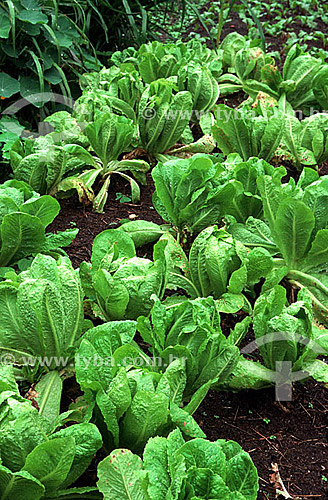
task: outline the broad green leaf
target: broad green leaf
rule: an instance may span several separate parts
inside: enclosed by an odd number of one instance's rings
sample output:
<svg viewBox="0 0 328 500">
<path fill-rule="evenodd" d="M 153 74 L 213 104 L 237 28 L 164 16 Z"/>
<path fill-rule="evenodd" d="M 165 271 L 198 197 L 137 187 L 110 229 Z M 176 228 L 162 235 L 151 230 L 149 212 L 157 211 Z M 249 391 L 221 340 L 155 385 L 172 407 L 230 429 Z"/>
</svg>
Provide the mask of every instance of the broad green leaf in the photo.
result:
<svg viewBox="0 0 328 500">
<path fill-rule="evenodd" d="M 8 14 L 7 13 L 4 9 L 1 8 L 0 11 L 0 38 L 4 38 L 4 39 L 8 38 L 8 36 L 10 32 L 11 26 Z"/>
<path fill-rule="evenodd" d="M 15 213 L 7 214 L 4 218 L 0 229 L 0 233 L 2 244 L 0 254 L 0 265 L 5 266 L 10 263 L 14 263 L 23 258 L 41 250 L 45 241 L 44 230 L 44 226 L 38 217 L 27 214 L 17 212 Z"/>
<path fill-rule="evenodd" d="M 23 470 L 28 472 L 40 481 L 45 487 L 47 492 L 50 492 L 58 488 L 61 483 L 65 480 L 69 472 L 73 462 L 75 451 L 75 443 L 73 438 L 68 437 L 66 438 L 58 438 L 47 441 L 37 446 L 27 457 Z"/>
<path fill-rule="evenodd" d="M 118 280 L 115 280 L 109 272 L 100 268 L 95 274 L 93 278 L 93 286 L 97 296 L 98 303 L 102 310 L 104 317 L 108 320 L 120 320 L 125 318 L 125 314 L 129 303 L 129 292 L 124 283 Z"/>
<path fill-rule="evenodd" d="M 319 267 L 319 266 L 328 262 L 328 229 L 322 229 L 317 232 L 313 241 L 310 249 L 302 266 L 303 270 Z"/>
<path fill-rule="evenodd" d="M 21 323 L 19 317 L 19 311 L 17 305 L 17 288 L 9 284 L 2 283 L 0 286 L 0 303 L 2 320 L 0 326 L 0 342 L 2 347 L 6 346 L 6 344 L 8 348 L 12 339 L 14 343 L 20 336 L 21 328 Z"/>
<path fill-rule="evenodd" d="M 60 210 L 60 206 L 57 200 L 50 196 L 41 196 L 41 197 L 31 201 L 28 201 L 21 206 L 20 209 L 21 212 L 29 214 L 39 218 L 45 228 L 52 223 L 55 218 L 58 214 Z"/>
<path fill-rule="evenodd" d="M 196 438 L 201 438 L 206 437 L 205 434 L 191 415 L 186 411 L 182 408 L 179 408 L 176 404 L 172 403 L 170 405 L 170 417 L 174 426 L 178 427 L 186 436 Z"/>
<path fill-rule="evenodd" d="M 64 231 L 59 231 L 55 234 L 49 233 L 46 236 L 46 240 L 41 250 L 44 252 L 48 252 L 55 251 L 63 247 L 64 248 L 69 246 L 73 241 L 76 237 L 80 229 L 75 229 L 68 229 Z"/>
<path fill-rule="evenodd" d="M 144 245 L 150 243 L 157 241 L 164 233 L 163 229 L 157 224 L 143 220 L 138 221 L 134 221 L 125 223 L 120 227 L 120 230 L 126 232 L 132 239 L 136 247 L 139 247 Z"/>
<path fill-rule="evenodd" d="M 224 382 L 223 386 L 231 389 L 231 390 L 252 389 L 260 389 L 270 387 L 275 382 L 275 373 L 262 365 L 261 363 L 248 360 L 241 357 L 231 376 Z"/>
<path fill-rule="evenodd" d="M 60 407 L 63 383 L 57 371 L 52 371 L 43 376 L 41 380 L 36 384 L 35 389 L 37 394 L 36 398 L 39 408 L 39 413 L 52 424 L 55 422 L 59 415 L 60 411 Z"/>
<path fill-rule="evenodd" d="M 276 218 L 274 226 L 274 235 L 275 241 L 281 252 L 289 269 L 297 269 L 309 249 L 311 234 L 314 227 L 315 220 L 312 211 L 301 201 L 294 199 L 290 199 L 283 202 L 279 207 L 276 214 Z"/>
<path fill-rule="evenodd" d="M 328 366 L 326 362 L 319 360 L 317 360 L 312 363 L 304 367 L 304 370 L 308 372 L 316 381 L 325 383 L 326 385 L 328 382 Z"/>
<path fill-rule="evenodd" d="M 40 11 L 34 10 L 21 10 L 17 17 L 18 17 L 19 20 L 33 24 L 43 24 L 47 23 L 48 19 L 48 17 Z"/>
<path fill-rule="evenodd" d="M 111 160 L 117 160 L 120 154 L 127 150 L 132 140 L 133 132 L 133 123 L 125 117 L 112 114 L 103 114 L 92 123 L 86 127 L 85 132 L 93 149 L 102 162 L 105 169 Z"/>
<path fill-rule="evenodd" d="M 100 411 L 105 424 L 109 433 L 109 440 L 111 444 L 111 447 L 115 447 L 119 445 L 120 437 L 120 432 L 119 423 L 116 414 L 116 409 L 115 405 L 109 396 L 105 393 L 104 389 L 97 392 L 96 399 L 97 406 Z"/>
<path fill-rule="evenodd" d="M 21 96 L 31 103 L 36 107 L 39 108 L 43 107 L 45 103 L 49 100 L 48 96 L 43 92 L 40 85 L 40 81 L 37 77 L 29 76 L 21 76 L 19 81 L 20 83 L 20 92 Z M 27 168 L 27 163 L 24 162 L 24 168 Z M 34 177 L 36 177 L 36 172 L 34 172 Z M 29 29 L 33 28 L 30 24 Z M 44 164 L 42 169 L 46 170 L 45 169 Z M 40 164 L 40 170 L 42 168 Z M 37 166 L 35 163 L 35 167 Z"/>
<path fill-rule="evenodd" d="M 148 442 L 145 448 L 143 457 L 144 461 L 144 467 L 148 474 L 149 482 L 148 492 L 151 498 L 159 498 L 161 493 L 165 497 L 177 498 L 183 488 L 183 482 L 186 477 L 186 470 L 183 457 L 176 455 L 177 450 L 184 444 L 184 440 L 180 431 L 177 429 L 170 433 L 167 439 L 159 437 L 151 438 Z"/>
<path fill-rule="evenodd" d="M 248 454 L 244 452 L 241 452 L 227 461 L 226 468 L 227 480 L 227 484 L 232 492 L 239 492 L 245 496 L 248 500 L 256 500 L 258 489 L 258 477 L 256 468 Z"/>
<path fill-rule="evenodd" d="M 103 386 L 107 388 L 113 377 L 113 365 L 109 362 L 117 349 L 126 344 L 130 344 L 135 334 L 137 324 L 133 321 L 111 321 L 111 322 L 100 325 L 89 330 L 85 333 L 75 357 L 75 364 L 77 380 L 83 389 L 92 388 L 90 389 L 97 390 Z M 96 360 L 100 360 L 99 365 Z"/>
<path fill-rule="evenodd" d="M 137 451 L 142 450 L 148 439 L 156 434 L 167 421 L 168 413 L 169 401 L 168 397 L 163 394 L 157 394 L 146 391 L 138 391 L 135 395 L 131 404 L 122 421 L 121 433 L 121 442 L 125 445 L 131 447 Z"/>
<path fill-rule="evenodd" d="M 7 421 L 2 424 L 2 431 L 0 435 L 1 453 L 2 464 L 7 467 L 13 472 L 19 472 L 24 466 L 26 458 L 31 451 L 37 446 L 46 440 L 46 436 L 45 432 L 47 430 L 45 423 L 34 408 L 27 408 L 19 402 L 15 408 L 14 420 Z M 13 406 L 12 400 L 9 404 Z"/>
<path fill-rule="evenodd" d="M 220 445 L 214 442 L 210 442 L 204 439 L 198 438 L 186 442 L 177 452 L 185 457 L 187 468 L 195 467 L 198 468 L 206 468 L 220 475 L 224 475 L 226 463 L 226 457 L 222 450 Z"/>
<path fill-rule="evenodd" d="M 0 368 L 0 392 L 7 391 L 13 391 L 19 394 L 19 391 L 17 383 L 16 384 L 14 373 L 13 366 L 9 365 L 1 365 Z"/>
<path fill-rule="evenodd" d="M 91 259 L 92 265 L 95 270 L 103 268 L 103 269 L 107 269 L 107 262 L 116 259 L 123 257 L 133 258 L 136 254 L 134 244 L 132 239 L 121 231 L 117 230 L 105 230 L 95 237 L 93 244 L 92 251 L 92 257 Z M 113 257 L 109 256 L 111 252 L 113 252 Z"/>
<path fill-rule="evenodd" d="M 254 219 L 253 217 L 249 217 L 245 225 L 238 223 L 232 225 L 229 229 L 233 237 L 241 242 L 246 246 L 252 248 L 262 247 L 268 250 L 270 254 L 274 254 L 278 253 L 278 249 L 273 239 L 271 234 L 270 229 L 266 223 L 258 219 Z"/>
<path fill-rule="evenodd" d="M 280 205 L 283 200 L 283 192 L 280 183 L 273 182 L 272 176 L 265 175 L 258 177 L 257 182 L 258 188 L 262 199 L 264 215 L 272 232 L 274 227 L 274 222 L 276 218 L 277 211 Z"/>
<path fill-rule="evenodd" d="M 22 326 L 22 330 L 21 334 L 22 340 L 22 345 L 26 344 L 30 346 L 29 350 L 40 355 L 45 354 L 44 348 L 47 347 L 47 353 L 49 357 L 53 356 L 59 359 L 62 352 L 65 336 L 69 333 L 64 331 L 64 324 L 65 320 L 63 308 L 61 307 L 59 290 L 57 290 L 54 284 L 43 280 L 38 281 L 28 280 L 20 285 L 17 299 L 19 308 Z M 35 331 L 41 332 L 37 337 Z"/>
<path fill-rule="evenodd" d="M 181 360 L 175 360 L 168 366 L 160 380 L 156 390 L 157 394 L 162 393 L 166 395 L 173 404 L 180 405 L 183 398 L 183 394 L 185 389 L 187 380 L 186 373 L 185 369 L 180 361 Z"/>
<path fill-rule="evenodd" d="M 20 91 L 20 83 L 15 79 L 8 75 L 8 74 L 1 72 L 0 75 L 0 96 L 6 98 L 8 98 Z"/>
<path fill-rule="evenodd" d="M 44 497 L 45 488 L 37 479 L 27 472 L 23 471 L 13 473 L 8 469 L 0 465 L 0 494 L 2 500 L 13 500 L 20 497 L 23 490 L 24 494 L 24 500 L 39 500 Z"/>
<path fill-rule="evenodd" d="M 13 169 L 16 179 L 23 181 L 27 183 L 36 191 L 41 194 L 45 194 L 47 191 L 47 184 L 46 180 L 47 174 L 47 159 L 45 151 L 41 151 L 34 153 L 30 154 L 22 158 L 17 165 L 13 165 Z M 28 95 L 36 93 L 35 89 L 33 93 L 29 92 Z"/>
<path fill-rule="evenodd" d="M 64 481 L 60 486 L 60 488 L 66 488 L 73 483 L 83 474 L 90 464 L 95 454 L 102 447 L 102 438 L 98 429 L 95 425 L 88 423 L 82 423 L 70 426 L 59 431 L 52 435 L 50 439 L 65 438 L 71 438 L 74 440 L 75 446 L 74 458 L 68 475 Z"/>
<path fill-rule="evenodd" d="M 120 449 L 115 450 L 99 464 L 98 471 L 99 479 L 97 485 L 100 491 L 104 496 L 104 500 L 133 500 L 149 500 L 148 496 L 144 491 L 141 484 L 142 460 L 128 450 Z"/>
<path fill-rule="evenodd" d="M 111 382 L 106 392 L 108 397 L 110 398 L 115 407 L 116 415 L 118 420 L 123 416 L 130 406 L 132 401 L 131 392 L 127 375 L 125 368 L 121 368 Z"/>
<path fill-rule="evenodd" d="M 284 122 L 281 116 L 273 116 L 268 121 L 263 134 L 261 138 L 261 145 L 259 153 L 259 157 L 264 159 L 270 161 L 278 147 L 280 143 L 284 128 Z"/>
<path fill-rule="evenodd" d="M 273 260 L 270 254 L 266 249 L 262 248 L 254 248 L 249 252 L 247 257 L 248 261 L 246 265 L 247 271 L 247 285 L 252 287 L 259 282 L 261 278 L 265 278 L 269 274 L 273 267 Z"/>
</svg>

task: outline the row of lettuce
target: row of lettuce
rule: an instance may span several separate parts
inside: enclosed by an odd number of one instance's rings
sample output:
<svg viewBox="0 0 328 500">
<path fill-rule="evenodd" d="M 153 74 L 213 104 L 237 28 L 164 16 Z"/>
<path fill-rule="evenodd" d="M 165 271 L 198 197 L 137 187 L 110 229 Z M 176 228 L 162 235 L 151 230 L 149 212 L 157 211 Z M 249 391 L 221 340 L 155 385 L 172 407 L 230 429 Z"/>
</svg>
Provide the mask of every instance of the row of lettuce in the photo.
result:
<svg viewBox="0 0 328 500">
<path fill-rule="evenodd" d="M 27 182 L 40 194 L 68 196 L 77 189 L 81 201 L 93 202 L 96 211 L 103 211 L 107 199 L 111 176 L 117 173 L 130 182 L 133 202 L 140 199 L 139 183 L 145 183 L 145 172 L 150 168 L 145 159 L 160 160 L 201 152 L 211 153 L 216 145 L 223 154 L 238 153 L 244 161 L 254 156 L 275 163 L 286 160 L 299 169 L 309 165 L 315 169 L 328 159 L 328 119 L 325 111 L 328 107 L 328 67 L 326 63 L 305 53 L 296 45 L 290 49 L 281 73 L 270 55 L 263 52 L 258 43 L 233 32 L 224 39 L 219 50 L 211 50 L 198 42 L 164 44 L 156 42 L 114 53 L 109 61 L 109 67 L 98 72 L 81 75 L 82 96 L 72 105 L 71 111 L 60 111 L 48 117 L 42 125 L 45 135 L 16 141 L 15 126 L 9 114 L 3 114 L 2 125 L 6 124 L 12 148 L 7 152 L 15 178 Z M 219 98 L 241 91 L 248 97 L 236 109 L 217 103 Z M 100 180 L 102 187 L 96 197 L 93 190 Z M 205 134 L 198 140 L 193 140 L 200 130 Z"/>
<path fill-rule="evenodd" d="M 71 499 L 206 500 L 256 500 L 258 487 L 258 475 L 249 455 L 232 441 L 209 442 L 192 416 L 209 391 L 257 389 L 279 384 L 278 364 L 289 361 L 293 375 L 328 383 L 328 333 L 322 326 L 328 324 L 328 177 L 318 175 L 316 167 L 326 159 L 326 64 L 301 52 L 297 46 L 290 50 L 281 75 L 270 56 L 263 53 L 257 43 L 233 33 L 225 39 L 219 51 L 212 51 L 195 42 L 163 45 L 157 42 L 113 54 L 108 69 L 81 76 L 82 95 L 71 112 L 59 111 L 44 121 L 51 127 L 46 135 L 14 141 L 9 153 L 14 178 L 0 185 L 0 345 L 1 361 L 0 404 L 0 492 L 3 498 L 17 498 L 23 489 L 26 500 L 49 498 Z M 140 199 L 140 183 L 145 183 L 147 169 L 157 160 L 151 174 L 156 186 L 152 205 L 165 222 L 162 226 L 141 219 L 98 234 L 93 243 L 91 259 L 75 270 L 63 249 L 75 239 L 77 228 L 53 234 L 46 231 L 60 211 L 56 197 L 77 193 L 82 202 L 92 202 L 96 211 L 104 210 L 113 173 L 130 182 L 133 202 Z M 75 482 L 87 470 L 98 450 L 103 459 L 98 466 L 98 486 L 75 487 Z M 218 97 L 242 90 L 250 96 L 236 111 L 217 103 Z M 75 376 L 82 395 L 67 408 L 62 380 Z M 268 164 L 283 158 L 302 169 L 298 181 L 286 180 L 286 169 Z M 260 361 L 251 360 L 253 345 L 242 348 L 251 329 L 257 341 Z M 146 244 L 153 244 L 153 259 L 138 257 L 136 250 Z M 295 108 L 310 116 L 312 105 L 323 112 L 300 121 L 294 114 Z M 220 314 L 231 314 L 233 328 L 222 331 Z M 19 389 L 32 384 L 28 399 L 21 397 Z M 193 131 L 201 129 L 205 135 L 195 142 Z M 210 154 L 216 145 L 223 154 Z"/>
</svg>

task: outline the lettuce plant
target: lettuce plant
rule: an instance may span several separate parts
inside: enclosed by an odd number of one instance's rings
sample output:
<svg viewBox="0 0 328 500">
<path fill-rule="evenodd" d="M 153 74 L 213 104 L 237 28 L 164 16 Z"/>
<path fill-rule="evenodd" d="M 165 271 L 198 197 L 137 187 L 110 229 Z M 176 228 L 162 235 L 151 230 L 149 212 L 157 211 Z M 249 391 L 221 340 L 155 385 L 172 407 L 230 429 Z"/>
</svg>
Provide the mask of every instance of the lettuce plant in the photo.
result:
<svg viewBox="0 0 328 500">
<path fill-rule="evenodd" d="M 289 51 L 284 64 L 282 75 L 274 65 L 270 64 L 264 66 L 261 71 L 261 78 L 249 78 L 244 84 L 243 88 L 251 97 L 255 98 L 258 92 L 264 92 L 279 100 L 280 96 L 285 95 L 288 102 L 294 110 L 302 110 L 307 112 L 311 106 L 316 107 L 318 104 L 314 92 L 314 81 L 318 74 L 322 74 L 321 71 L 324 66 L 321 59 L 310 56 L 304 53 L 298 45 L 294 45 Z"/>
<path fill-rule="evenodd" d="M 148 153 L 153 156 L 160 153 L 164 153 L 177 143 L 188 126 L 191 116 L 192 108 L 192 94 L 188 91 L 173 92 L 178 89 L 177 85 L 169 80 L 161 79 L 151 83 L 146 88 L 141 97 L 139 105 L 138 124 L 141 147 Z"/>
<path fill-rule="evenodd" d="M 155 192 L 153 196 L 153 203 L 154 207 L 164 220 L 172 224 L 180 234 L 184 231 L 190 232 L 191 234 L 199 232 L 207 226 L 216 222 L 221 216 L 225 197 L 218 179 L 222 169 L 216 158 L 201 154 L 196 154 L 192 158 L 184 160 L 173 160 L 163 163 L 159 162 L 153 170 L 152 174 L 155 184 Z"/>
<path fill-rule="evenodd" d="M 222 57 L 223 69 L 226 71 L 234 68 L 234 64 L 237 52 L 241 49 L 254 46 L 254 47 L 258 46 L 258 41 L 248 40 L 247 37 L 242 35 L 237 32 L 232 32 L 227 35 L 223 40 L 220 45 L 219 49 Z"/>
<path fill-rule="evenodd" d="M 167 438 L 156 437 L 149 440 L 143 454 L 143 460 L 126 449 L 116 449 L 98 465 L 98 488 L 103 494 L 105 500 L 128 497 L 143 500 L 164 500 L 168 498 L 175 500 L 200 499 L 215 498 L 219 500 L 256 500 L 258 488 L 258 476 L 257 471 L 249 455 L 234 441 L 219 440 L 212 442 L 201 438 L 185 441 L 179 429 L 171 432 Z"/>
<path fill-rule="evenodd" d="M 41 132 L 47 132 L 46 137 L 52 139 L 54 144 L 62 145 L 63 144 L 76 144 L 84 147 L 88 147 L 89 143 L 87 138 L 83 132 L 85 124 L 78 121 L 72 114 L 67 111 L 59 111 L 50 115 L 40 124 Z M 45 135 L 41 135 L 40 140 L 42 141 Z"/>
<path fill-rule="evenodd" d="M 85 114 L 88 109 L 95 110 L 96 106 L 87 97 L 93 95 L 97 98 L 99 96 L 104 104 L 114 111 L 119 112 L 135 122 L 141 95 L 144 89 L 144 85 L 139 74 L 131 65 L 126 64 L 121 67 L 113 66 L 110 69 L 104 68 L 98 72 L 90 73 L 86 74 L 81 77 L 81 87 L 83 91 L 83 96 L 79 98 L 75 107 L 75 114 L 81 113 L 83 104 L 86 108 L 83 113 L 83 118 L 89 121 L 93 113 L 87 117 Z"/>
<path fill-rule="evenodd" d="M 146 180 L 145 173 L 150 166 L 144 161 L 140 160 L 118 160 L 120 155 L 128 150 L 131 143 L 134 129 L 132 122 L 124 117 L 112 113 L 101 115 L 92 123 L 86 127 L 85 132 L 89 140 L 91 147 L 95 153 L 96 157 L 88 153 L 88 160 L 86 159 L 87 151 L 82 156 L 86 163 L 93 166 L 93 170 L 87 170 L 79 176 L 88 187 L 92 187 L 98 177 L 101 177 L 103 184 L 93 203 L 94 209 L 99 212 L 103 212 L 106 201 L 108 197 L 108 191 L 112 175 L 117 174 L 130 182 L 133 203 L 140 199 L 140 189 L 136 181 L 124 172 L 131 171 L 138 180 L 145 184 Z"/>
<path fill-rule="evenodd" d="M 278 107 L 269 107 L 263 110 L 245 105 L 239 109 L 234 109 L 222 104 L 217 106 L 214 113 L 215 117 L 212 128 L 212 133 L 219 149 L 225 154 L 237 152 L 245 162 L 251 157 L 257 157 L 265 160 L 270 161 L 274 155 L 282 139 L 285 124 L 284 115 L 282 112 L 283 100 L 281 100 Z"/>
<path fill-rule="evenodd" d="M 169 78 L 177 76 L 180 69 L 188 66 L 193 63 L 202 64 L 208 67 L 215 78 L 219 76 L 221 72 L 222 63 L 220 57 L 216 51 L 207 48 L 206 45 L 196 40 L 192 40 L 186 44 L 181 41 L 173 43 L 162 43 L 158 41 L 141 45 L 137 51 L 131 47 L 122 51 L 115 52 L 111 57 L 110 63 L 122 68 L 129 64 L 139 71 L 143 81 L 148 84 L 156 80 L 163 78 Z"/>
<path fill-rule="evenodd" d="M 220 50 L 222 54 L 223 67 L 227 72 L 218 78 L 220 95 L 222 96 L 241 91 L 245 82 L 250 79 L 255 80 L 260 80 L 262 68 L 267 64 L 275 62 L 270 56 L 265 54 L 259 46 L 257 40 L 247 40 L 245 37 L 235 32 L 227 35 L 220 45 Z"/>
<path fill-rule="evenodd" d="M 283 136 L 282 151 L 287 150 L 297 167 L 300 168 L 305 165 L 313 166 L 320 165 L 328 159 L 328 118 L 326 114 L 322 113 L 316 114 L 301 121 L 296 118 L 291 112 L 286 118 L 287 121 Z"/>
<path fill-rule="evenodd" d="M 145 173 L 149 167 L 146 162 L 139 160 L 117 160 L 122 153 L 127 151 L 130 146 L 134 132 L 134 127 L 131 121 L 123 116 L 119 116 L 109 113 L 98 113 L 97 118 L 84 129 L 84 131 L 90 145 L 93 154 L 79 144 L 68 144 L 64 146 L 56 146 L 60 151 L 65 150 L 69 155 L 69 159 L 78 163 L 80 171 L 85 170 L 77 176 L 65 178 L 57 187 L 57 191 L 63 192 L 68 191 L 79 186 L 84 189 L 87 194 L 87 198 L 93 202 L 94 209 L 102 213 L 108 196 L 108 191 L 112 174 L 118 174 L 130 182 L 133 202 L 140 199 L 140 189 L 136 181 L 124 172 L 128 171 L 132 171 L 134 176 L 143 183 L 145 183 Z M 97 196 L 94 197 L 92 187 L 99 177 L 103 180 L 103 184 Z M 92 167 L 92 169 L 85 169 L 86 166 Z"/>
<path fill-rule="evenodd" d="M 257 183 L 258 176 L 267 175 L 279 179 L 286 174 L 286 170 L 282 167 L 274 167 L 262 159 L 254 157 L 250 158 L 246 161 L 242 161 L 242 159 L 237 153 L 227 155 L 226 161 L 222 163 L 223 170 L 219 178 L 222 185 L 222 194 L 224 194 L 224 202 L 221 210 L 223 215 L 227 218 L 234 218 L 237 222 L 246 221 L 249 216 L 258 217 L 263 217 L 263 205 Z"/>
<path fill-rule="evenodd" d="M 273 270 L 268 277 L 267 288 L 278 283 L 285 277 L 290 285 L 297 288 L 308 288 L 312 298 L 315 316 L 327 325 L 328 311 L 328 286 L 326 273 L 328 262 L 327 244 L 328 232 L 328 211 L 327 207 L 328 191 L 328 180 L 326 176 L 319 177 L 317 173 L 309 168 L 305 168 L 296 186 L 292 179 L 287 184 L 283 184 L 277 179 L 267 176 L 262 176 L 257 180 L 263 203 L 265 221 L 249 218 L 246 224 L 232 224 L 230 231 L 234 237 L 250 248 L 255 246 L 266 248 L 275 257 Z"/>
<path fill-rule="evenodd" d="M 155 294 L 162 299 L 165 290 L 168 277 L 167 264 L 168 259 L 167 252 L 168 241 L 160 241 L 154 246 L 153 261 L 137 257 L 133 240 L 126 234 L 118 230 L 106 230 L 98 235 L 94 240 L 91 261 L 91 265 L 85 262 L 80 265 L 80 274 L 84 290 L 87 297 L 91 314 L 100 317 L 104 320 L 134 319 L 143 314 L 148 315 L 152 306 L 151 295 Z"/>
<path fill-rule="evenodd" d="M 33 261 L 29 269 L 17 275 L 12 273 L 8 274 L 8 278 L 0 283 L 0 296 L 2 316 L 0 328 L 0 351 L 11 356 L 15 364 L 22 365 L 21 376 L 34 380 L 37 375 L 38 369 L 61 369 L 66 367 L 74 349 L 78 342 L 82 332 L 83 314 L 83 293 L 79 277 L 74 270 L 68 257 L 59 255 L 57 260 L 49 256 L 39 254 Z"/>
<path fill-rule="evenodd" d="M 76 424 L 57 430 L 69 419 L 69 414 L 59 414 L 62 382 L 57 372 L 49 372 L 35 387 L 36 400 L 40 407 L 40 411 L 33 407 L 30 401 L 22 398 L 19 394 L 12 372 L 8 372 L 10 367 L 2 367 L 1 372 L 1 378 L 5 378 L 7 387 L 2 386 L 0 410 L 1 420 L 0 442 L 1 450 L 0 481 L 0 495 L 4 498 L 19 498 L 23 494 L 25 500 L 41 500 L 51 498 L 64 499 L 71 495 L 76 495 L 86 498 L 100 498 L 96 488 L 69 488 L 84 472 L 89 466 L 94 455 L 102 446 L 101 434 L 95 425 L 88 423 Z"/>
<path fill-rule="evenodd" d="M 244 163 L 238 154 L 229 154 L 225 162 L 220 163 L 216 157 L 202 154 L 195 154 L 191 159 L 178 159 L 158 163 L 151 173 L 155 182 L 155 192 L 153 196 L 153 204 L 157 211 L 170 225 L 158 225 L 147 221 L 141 220 L 124 223 L 119 229 L 130 235 L 137 247 L 155 241 L 161 237 L 165 231 L 172 231 L 183 244 L 186 237 L 199 232 L 217 221 L 224 216 L 231 218 L 239 222 L 245 222 L 249 216 L 262 217 L 263 211 L 262 202 L 256 182 L 258 176 L 267 174 L 280 179 L 286 173 L 283 167 L 275 168 L 263 160 L 251 158 Z"/>
<path fill-rule="evenodd" d="M 178 83 L 181 90 L 186 90 L 191 93 L 193 101 L 193 110 L 198 112 L 198 116 L 192 115 L 192 118 L 195 122 L 201 114 L 209 111 L 213 108 L 217 101 L 219 96 L 219 85 L 209 69 L 204 65 L 193 63 L 195 64 L 189 64 L 187 67 L 181 68 L 178 77 Z"/>
<path fill-rule="evenodd" d="M 180 85 L 180 89 L 186 89 L 191 93 L 193 100 L 193 110 L 198 112 L 199 116 L 203 113 L 205 113 L 213 108 L 217 101 L 219 96 L 219 85 L 209 69 L 205 66 L 194 64 L 181 69 L 178 77 L 178 81 Z M 192 119 L 196 122 L 198 116 L 192 115 Z"/>
<path fill-rule="evenodd" d="M 50 133 L 35 140 L 28 140 L 23 143 L 19 140 L 14 144 L 10 151 L 11 165 L 16 180 L 27 182 L 35 191 L 41 194 L 48 194 L 54 196 L 61 192 L 70 190 L 71 191 L 76 190 L 81 201 L 88 201 L 93 199 L 93 191 L 77 176 L 84 166 L 81 160 L 81 151 L 83 155 L 84 148 L 80 145 L 65 144 L 65 141 L 75 140 L 79 140 L 72 128 L 72 135 L 67 138 L 65 132 L 56 132 Z M 56 145 L 54 141 L 59 142 Z"/>
<path fill-rule="evenodd" d="M 78 231 L 77 229 L 63 231 L 56 234 L 46 234 L 45 232 L 47 227 L 55 218 L 58 214 L 60 209 L 59 203 L 53 198 L 49 196 L 39 196 L 39 194 L 33 191 L 31 187 L 24 182 L 15 180 L 9 180 L 0 186 L 0 265 L 1 267 L 15 264 L 21 260 L 39 252 L 44 252 L 56 250 L 63 246 L 68 246 L 75 237 Z"/>
<path fill-rule="evenodd" d="M 255 304 L 253 317 L 254 331 L 257 346 L 250 346 L 243 349 L 239 360 L 233 371 L 231 377 L 226 380 L 226 387 L 235 390 L 246 388 L 258 389 L 279 383 L 277 376 L 282 362 L 290 362 L 290 382 L 301 380 L 311 377 L 320 382 L 328 383 L 328 365 L 321 360 L 317 359 L 320 355 L 328 355 L 328 331 L 317 328 L 313 322 L 312 301 L 310 292 L 305 288 L 299 292 L 297 302 L 288 305 L 286 297 L 286 290 L 277 284 L 273 289 L 260 295 Z M 256 362 L 246 358 L 248 353 L 258 348 L 262 358 L 263 362 Z"/>
<path fill-rule="evenodd" d="M 273 269 L 273 260 L 266 248 L 254 248 L 250 251 L 237 240 L 232 238 L 224 229 L 219 229 L 215 226 L 210 226 L 199 234 L 192 244 L 188 259 L 182 250 L 174 256 L 170 269 L 168 287 L 172 289 L 182 288 L 192 298 L 213 296 L 218 302 L 217 306 L 221 312 L 234 313 L 243 308 L 249 309 L 250 305 L 243 291 L 253 296 L 254 286 Z M 178 302 L 184 299 L 180 297 L 175 298 Z"/>
<path fill-rule="evenodd" d="M 170 358 L 181 359 L 186 363 L 186 385 L 183 398 L 188 400 L 197 390 L 206 393 L 208 388 L 214 383 L 225 380 L 232 371 L 239 357 L 239 351 L 235 344 L 239 342 L 247 331 L 250 321 L 249 317 L 237 325 L 228 338 L 223 335 L 221 330 L 219 313 L 217 303 L 212 297 L 187 300 L 176 306 L 166 308 L 164 304 L 161 304 L 158 298 L 154 296 L 154 304 L 150 318 L 140 316 L 137 321 L 137 329 L 146 343 L 151 345 L 150 351 L 156 360 L 162 360 L 157 369 L 162 372 L 162 366 L 166 365 Z"/>
<path fill-rule="evenodd" d="M 92 123 L 101 115 L 114 112 L 111 105 L 112 101 L 112 98 L 107 91 L 97 88 L 95 82 L 91 89 L 86 88 L 74 104 L 74 108 L 72 114 L 75 119 L 82 125 L 84 129 L 88 125 Z M 131 119 L 135 119 L 135 114 L 132 108 L 126 103 L 124 113 L 117 113 L 124 115 L 131 120 Z M 93 78 L 91 73 L 90 80 L 90 85 L 92 85 Z M 132 116 L 130 115 L 132 110 Z"/>
<path fill-rule="evenodd" d="M 185 367 L 179 359 L 172 361 L 161 374 L 153 370 L 146 356 L 136 344 L 131 343 L 136 331 L 136 323 L 132 321 L 111 321 L 90 330 L 84 335 L 76 355 L 75 362 L 77 380 L 85 394 L 85 398 L 90 408 L 84 420 L 90 420 L 93 412 L 93 418 L 102 432 L 105 446 L 108 451 L 119 446 L 125 446 L 137 452 L 141 452 L 149 438 L 158 435 L 167 435 L 172 429 L 179 427 L 187 435 L 193 437 L 205 437 L 191 415 L 207 392 L 196 393 L 191 403 L 185 409 L 181 407 L 186 381 Z"/>
<path fill-rule="evenodd" d="M 74 106 L 73 115 L 76 120 L 85 128 L 89 124 L 93 123 L 97 118 L 103 114 L 113 113 L 119 116 L 123 116 L 133 122 L 136 134 L 137 111 L 139 106 L 140 96 L 144 89 L 143 85 L 139 86 L 135 89 L 127 84 L 127 88 L 124 89 L 124 93 L 119 91 L 117 85 L 113 84 L 113 88 L 109 91 L 97 87 L 97 80 L 92 86 L 92 73 L 90 79 L 91 88 L 84 90 L 82 96 L 78 98 Z M 130 77 L 125 76 L 125 72 L 121 72 L 118 78 L 119 83 L 120 81 Z M 121 97 L 116 97 L 117 94 Z M 110 83 L 105 81 L 103 83 Z"/>
</svg>

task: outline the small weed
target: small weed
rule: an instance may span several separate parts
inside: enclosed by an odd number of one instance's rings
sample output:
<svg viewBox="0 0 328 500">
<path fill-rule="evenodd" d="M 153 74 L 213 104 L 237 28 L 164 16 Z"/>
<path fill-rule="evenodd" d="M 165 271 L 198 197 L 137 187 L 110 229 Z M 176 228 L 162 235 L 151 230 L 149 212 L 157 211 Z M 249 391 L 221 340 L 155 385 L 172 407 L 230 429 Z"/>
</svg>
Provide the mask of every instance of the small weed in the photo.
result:
<svg viewBox="0 0 328 500">
<path fill-rule="evenodd" d="M 127 203 L 131 202 L 131 197 L 123 194 L 124 193 L 117 192 L 116 195 L 115 201 L 120 201 L 120 203 Z"/>
</svg>

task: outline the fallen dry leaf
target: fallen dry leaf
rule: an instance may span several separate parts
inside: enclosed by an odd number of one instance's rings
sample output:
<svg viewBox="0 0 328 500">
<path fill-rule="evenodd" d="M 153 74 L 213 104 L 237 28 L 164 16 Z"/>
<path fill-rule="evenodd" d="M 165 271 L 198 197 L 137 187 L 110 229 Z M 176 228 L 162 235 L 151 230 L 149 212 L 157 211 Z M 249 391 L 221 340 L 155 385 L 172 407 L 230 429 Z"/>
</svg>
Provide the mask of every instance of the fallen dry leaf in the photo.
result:
<svg viewBox="0 0 328 500">
<path fill-rule="evenodd" d="M 279 498 L 291 499 L 295 498 L 291 496 L 286 489 L 281 478 L 278 468 L 278 464 L 272 462 L 271 466 L 274 474 L 270 474 L 270 481 L 276 491 L 276 498 Z"/>
</svg>

